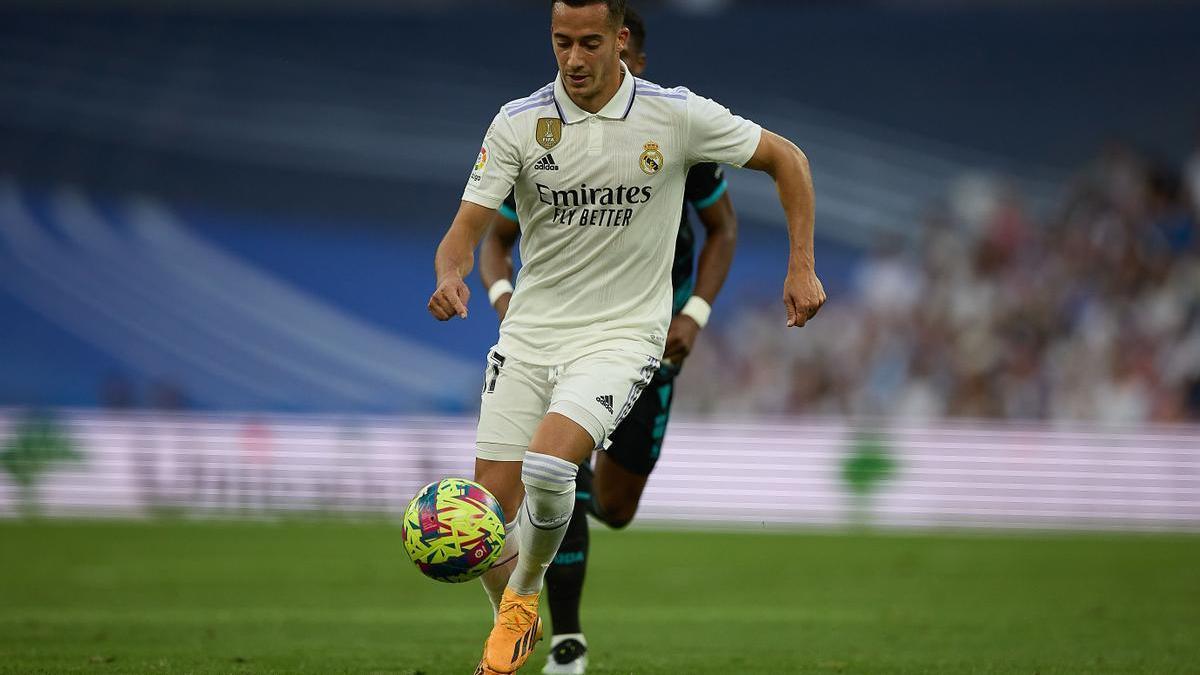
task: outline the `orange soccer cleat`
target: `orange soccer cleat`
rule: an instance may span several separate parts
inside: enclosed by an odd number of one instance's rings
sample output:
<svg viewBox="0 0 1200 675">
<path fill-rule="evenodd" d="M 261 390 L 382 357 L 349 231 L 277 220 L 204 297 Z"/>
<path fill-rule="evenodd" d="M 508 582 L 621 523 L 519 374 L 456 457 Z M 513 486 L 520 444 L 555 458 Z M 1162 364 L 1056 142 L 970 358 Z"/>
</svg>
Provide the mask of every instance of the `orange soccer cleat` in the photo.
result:
<svg viewBox="0 0 1200 675">
<path fill-rule="evenodd" d="M 498 618 L 485 644 L 483 656 L 475 675 L 507 675 L 515 672 L 525 664 L 537 643 L 542 637 L 542 626 L 538 613 L 539 594 L 520 595 L 506 587 L 500 603 Z"/>
</svg>

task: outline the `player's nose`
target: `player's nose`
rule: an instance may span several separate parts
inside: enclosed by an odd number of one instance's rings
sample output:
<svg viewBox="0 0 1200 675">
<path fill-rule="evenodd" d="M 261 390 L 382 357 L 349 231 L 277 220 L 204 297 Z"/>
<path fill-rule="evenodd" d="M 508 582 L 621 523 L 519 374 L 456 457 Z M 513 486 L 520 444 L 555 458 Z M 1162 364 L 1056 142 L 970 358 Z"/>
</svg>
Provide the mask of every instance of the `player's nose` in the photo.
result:
<svg viewBox="0 0 1200 675">
<path fill-rule="evenodd" d="M 568 53 L 567 64 L 568 68 L 573 70 L 573 69 L 577 68 L 583 64 L 581 49 L 579 46 L 573 46 Z"/>
</svg>

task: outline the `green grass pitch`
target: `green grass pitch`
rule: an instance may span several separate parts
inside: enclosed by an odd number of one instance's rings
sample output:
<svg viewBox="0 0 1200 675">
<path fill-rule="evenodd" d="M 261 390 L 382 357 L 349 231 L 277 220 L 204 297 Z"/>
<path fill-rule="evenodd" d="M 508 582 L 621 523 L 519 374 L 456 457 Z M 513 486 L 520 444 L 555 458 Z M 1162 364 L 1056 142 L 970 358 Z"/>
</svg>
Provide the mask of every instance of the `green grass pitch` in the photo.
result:
<svg viewBox="0 0 1200 675">
<path fill-rule="evenodd" d="M 631 531 L 615 533 L 594 530 L 584 621 L 592 649 L 593 674 L 805 673 L 923 674 L 1200 673 L 1200 538 L 1184 536 L 1053 535 L 847 535 Z M 478 657 L 491 615 L 478 583 L 451 586 L 426 580 L 405 560 L 396 526 L 378 523 L 347 523 L 0 522 L 0 673 L 260 673 L 469 674 Z M 538 673 L 548 648 L 543 640 L 525 672 Z"/>
</svg>

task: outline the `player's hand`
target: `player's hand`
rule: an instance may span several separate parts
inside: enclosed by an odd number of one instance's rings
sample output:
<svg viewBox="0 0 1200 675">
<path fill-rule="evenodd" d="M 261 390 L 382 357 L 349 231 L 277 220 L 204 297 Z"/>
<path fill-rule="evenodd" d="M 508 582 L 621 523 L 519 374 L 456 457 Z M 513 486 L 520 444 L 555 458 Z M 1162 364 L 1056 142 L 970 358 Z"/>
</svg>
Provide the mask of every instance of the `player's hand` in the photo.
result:
<svg viewBox="0 0 1200 675">
<path fill-rule="evenodd" d="M 508 310 L 510 302 L 512 297 L 512 293 L 505 293 L 496 299 L 494 307 L 498 315 L 500 321 L 503 322 Z"/>
<path fill-rule="evenodd" d="M 461 277 L 449 276 L 439 281 L 437 288 L 429 300 L 428 307 L 431 314 L 439 321 L 446 321 L 456 315 L 466 320 L 468 314 L 466 306 L 470 296 L 470 292 L 468 287 Z"/>
<path fill-rule="evenodd" d="M 692 317 L 680 314 L 674 316 L 670 324 L 666 340 L 665 349 L 663 359 L 668 362 L 679 366 L 690 353 L 701 328 Z"/>
<path fill-rule="evenodd" d="M 785 281 L 783 299 L 786 311 L 788 327 L 801 327 L 816 314 L 826 301 L 826 295 L 821 282 L 813 270 L 790 267 Z"/>
</svg>

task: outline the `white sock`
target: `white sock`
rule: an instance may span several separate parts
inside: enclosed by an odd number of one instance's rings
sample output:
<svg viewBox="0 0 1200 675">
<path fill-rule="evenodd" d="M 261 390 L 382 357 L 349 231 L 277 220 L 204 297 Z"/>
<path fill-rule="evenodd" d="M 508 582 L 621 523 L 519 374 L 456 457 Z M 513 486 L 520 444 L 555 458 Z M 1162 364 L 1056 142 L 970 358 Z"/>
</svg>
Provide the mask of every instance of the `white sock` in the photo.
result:
<svg viewBox="0 0 1200 675">
<path fill-rule="evenodd" d="M 583 633 L 571 633 L 569 634 L 556 634 L 552 636 L 550 646 L 552 649 L 562 642 L 569 639 L 574 639 L 578 641 L 586 648 L 587 646 L 587 642 Z"/>
<path fill-rule="evenodd" d="M 546 569 L 555 556 L 564 536 L 573 511 L 575 500 L 575 480 L 578 466 L 566 460 L 540 453 L 526 452 L 522 469 L 522 480 L 525 486 L 526 496 L 517 519 L 522 521 L 518 536 L 521 553 L 508 585 L 520 595 L 529 595 L 540 591 Z"/>
<path fill-rule="evenodd" d="M 518 535 L 519 529 L 519 520 L 515 519 L 511 522 L 506 524 L 505 542 L 495 565 L 481 576 L 482 583 L 492 605 L 494 618 L 497 614 L 500 600 L 518 559 L 520 544 Z"/>
</svg>

